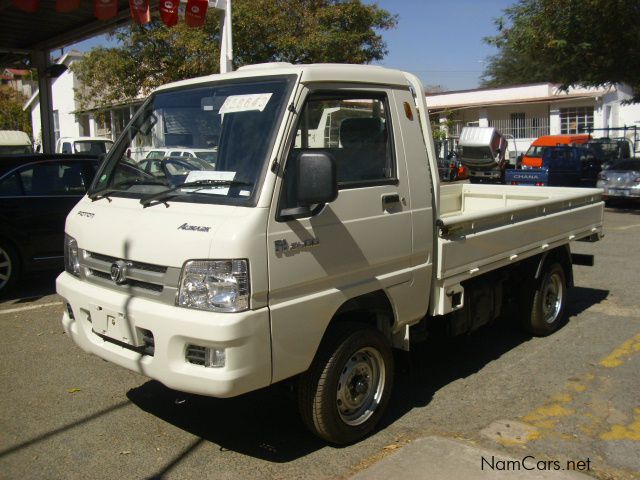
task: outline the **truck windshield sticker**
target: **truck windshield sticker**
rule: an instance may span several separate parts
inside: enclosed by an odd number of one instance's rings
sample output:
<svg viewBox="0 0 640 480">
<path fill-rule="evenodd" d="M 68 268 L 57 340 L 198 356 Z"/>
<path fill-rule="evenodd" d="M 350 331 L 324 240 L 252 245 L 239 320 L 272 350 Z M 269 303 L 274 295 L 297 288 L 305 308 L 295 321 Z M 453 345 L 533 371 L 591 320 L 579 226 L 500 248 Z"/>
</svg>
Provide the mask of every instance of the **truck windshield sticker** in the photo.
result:
<svg viewBox="0 0 640 480">
<path fill-rule="evenodd" d="M 251 111 L 258 111 L 263 112 L 273 93 L 262 93 L 260 94 L 255 94 L 233 95 L 227 97 L 219 111 L 220 114 Z"/>
<path fill-rule="evenodd" d="M 201 180 L 233 180 L 237 172 L 200 170 L 193 170 L 195 171 L 190 171 L 186 178 L 184 183 Z M 227 195 L 230 187 L 224 187 L 198 188 L 196 192 L 200 193 L 222 195 Z M 196 189 L 191 189 L 185 188 L 184 191 L 196 191 Z"/>
</svg>

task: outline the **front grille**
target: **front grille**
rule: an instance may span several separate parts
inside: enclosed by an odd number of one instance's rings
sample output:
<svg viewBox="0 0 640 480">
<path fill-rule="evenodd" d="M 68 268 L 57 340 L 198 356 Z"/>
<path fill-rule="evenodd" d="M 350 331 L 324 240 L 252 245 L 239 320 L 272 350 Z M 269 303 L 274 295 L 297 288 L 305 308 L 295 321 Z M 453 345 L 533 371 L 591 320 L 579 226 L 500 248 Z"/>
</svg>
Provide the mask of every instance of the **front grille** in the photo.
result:
<svg viewBox="0 0 640 480">
<path fill-rule="evenodd" d="M 151 272 L 164 273 L 167 271 L 167 267 L 165 266 L 158 265 L 126 260 L 129 265 L 131 269 L 147 271 Z M 85 251 L 87 257 L 103 262 L 111 264 L 119 260 L 118 258 L 97 253 L 88 251 Z"/>
<path fill-rule="evenodd" d="M 181 271 L 180 267 L 170 267 L 115 257 L 85 250 L 80 257 L 82 278 L 89 282 L 130 295 L 146 297 L 170 305 L 174 305 Z M 126 281 L 122 284 L 116 284 L 111 277 L 111 268 L 114 263 L 119 261 L 127 262 Z"/>
<path fill-rule="evenodd" d="M 163 285 L 156 284 L 133 279 L 127 279 L 127 281 L 120 286 L 126 287 L 127 286 L 148 290 L 160 293 L 163 291 Z M 92 268 L 88 268 L 88 273 L 93 276 L 106 280 L 112 281 L 110 273 L 105 272 Z"/>
</svg>

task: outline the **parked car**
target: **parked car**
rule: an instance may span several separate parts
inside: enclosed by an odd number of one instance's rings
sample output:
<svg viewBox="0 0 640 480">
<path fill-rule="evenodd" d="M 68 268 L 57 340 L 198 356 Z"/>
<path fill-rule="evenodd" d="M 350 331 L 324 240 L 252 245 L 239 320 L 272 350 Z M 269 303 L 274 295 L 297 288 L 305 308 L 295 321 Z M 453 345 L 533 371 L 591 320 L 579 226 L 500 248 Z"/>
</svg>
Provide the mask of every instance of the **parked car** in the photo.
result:
<svg viewBox="0 0 640 480">
<path fill-rule="evenodd" d="M 16 282 L 21 274 L 32 271 L 63 268 L 63 246 L 65 219 L 71 209 L 85 193 L 93 178 L 98 166 L 98 159 L 89 157 L 83 158 L 76 155 L 44 154 L 5 156 L 0 163 L 0 223 L 3 227 L 0 231 L 0 293 L 4 292 Z"/>
<path fill-rule="evenodd" d="M 25 132 L 13 130 L 0 130 L 0 155 L 5 155 L 26 154 L 33 153 L 33 146 L 29 137 Z"/>
<path fill-rule="evenodd" d="M 175 147 L 170 149 L 166 148 L 157 148 L 152 150 L 146 155 L 145 159 L 160 159 L 168 157 L 179 157 L 198 158 L 206 161 L 213 165 L 215 165 L 217 157 L 217 148 L 211 149 L 204 149 Z"/>
<path fill-rule="evenodd" d="M 56 153 L 78 154 L 91 155 L 96 155 L 106 154 L 113 145 L 113 141 L 109 139 L 101 137 L 61 137 L 56 143 Z"/>
<path fill-rule="evenodd" d="M 597 187 L 604 189 L 604 197 L 606 200 L 619 199 L 640 199 L 640 159 L 626 159 L 613 164 L 610 168 L 601 172 L 598 177 Z"/>
</svg>

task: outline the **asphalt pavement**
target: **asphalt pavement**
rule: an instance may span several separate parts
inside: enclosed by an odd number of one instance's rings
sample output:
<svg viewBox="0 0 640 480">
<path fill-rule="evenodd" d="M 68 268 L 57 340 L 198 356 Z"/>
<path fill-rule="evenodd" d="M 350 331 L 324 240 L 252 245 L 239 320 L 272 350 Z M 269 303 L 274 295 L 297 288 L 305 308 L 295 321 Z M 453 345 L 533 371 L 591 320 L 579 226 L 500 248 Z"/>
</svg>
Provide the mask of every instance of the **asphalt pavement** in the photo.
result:
<svg viewBox="0 0 640 480">
<path fill-rule="evenodd" d="M 63 306 L 53 290 L 54 274 L 31 276 L 19 291 L 0 302 L 0 479 L 214 478 L 219 479 L 273 478 L 441 478 L 640 479 L 640 297 L 638 293 L 640 264 L 640 206 L 609 208 L 605 214 L 605 238 L 597 244 L 574 243 L 573 252 L 596 254 L 596 267 L 575 266 L 575 287 L 569 294 L 568 323 L 551 337 L 534 339 L 522 333 L 506 319 L 460 339 L 424 342 L 407 358 L 399 358 L 394 397 L 379 432 L 353 446 L 338 448 L 328 446 L 308 433 L 298 417 L 295 400 L 288 389 L 279 385 L 233 399 L 214 399 L 175 392 L 154 381 L 82 352 L 63 332 L 60 322 Z"/>
</svg>

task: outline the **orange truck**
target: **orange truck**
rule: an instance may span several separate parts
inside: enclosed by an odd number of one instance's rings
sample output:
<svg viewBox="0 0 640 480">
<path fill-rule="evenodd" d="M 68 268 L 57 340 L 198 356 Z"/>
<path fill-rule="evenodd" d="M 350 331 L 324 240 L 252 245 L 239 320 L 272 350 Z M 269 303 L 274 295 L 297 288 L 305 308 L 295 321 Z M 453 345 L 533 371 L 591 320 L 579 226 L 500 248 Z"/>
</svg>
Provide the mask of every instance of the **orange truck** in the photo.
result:
<svg viewBox="0 0 640 480">
<path fill-rule="evenodd" d="M 540 168 L 542 165 L 542 157 L 544 152 L 547 148 L 566 145 L 571 146 L 585 144 L 591 139 L 591 136 L 587 134 L 578 134 L 574 135 L 554 135 L 542 136 L 536 139 L 531 145 L 525 154 L 522 159 L 521 165 L 526 168 Z"/>
</svg>

